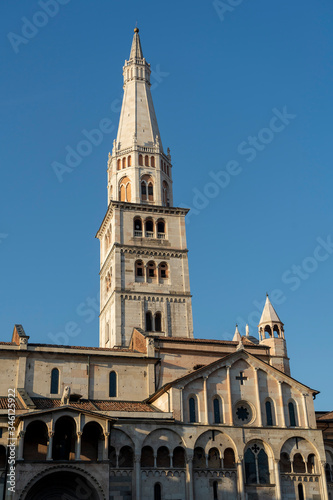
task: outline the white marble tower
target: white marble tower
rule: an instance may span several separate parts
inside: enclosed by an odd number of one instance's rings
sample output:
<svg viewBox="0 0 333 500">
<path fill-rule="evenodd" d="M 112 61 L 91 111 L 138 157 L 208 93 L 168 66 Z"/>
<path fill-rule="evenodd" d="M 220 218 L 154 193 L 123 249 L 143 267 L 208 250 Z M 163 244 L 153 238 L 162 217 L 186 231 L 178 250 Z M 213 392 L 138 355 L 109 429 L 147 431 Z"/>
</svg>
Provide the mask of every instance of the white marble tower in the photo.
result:
<svg viewBox="0 0 333 500">
<path fill-rule="evenodd" d="M 144 331 L 172 337 L 193 337 L 192 311 L 186 241 L 185 216 L 189 210 L 173 207 L 172 180 L 172 168 L 170 152 L 164 153 L 150 90 L 150 66 L 143 56 L 138 27 L 134 32 L 130 57 L 123 67 L 124 85 L 124 95 L 117 137 L 108 161 L 108 209 L 97 235 L 100 241 L 101 268 L 100 273 L 100 347 L 128 346 L 134 326 Z"/>
</svg>

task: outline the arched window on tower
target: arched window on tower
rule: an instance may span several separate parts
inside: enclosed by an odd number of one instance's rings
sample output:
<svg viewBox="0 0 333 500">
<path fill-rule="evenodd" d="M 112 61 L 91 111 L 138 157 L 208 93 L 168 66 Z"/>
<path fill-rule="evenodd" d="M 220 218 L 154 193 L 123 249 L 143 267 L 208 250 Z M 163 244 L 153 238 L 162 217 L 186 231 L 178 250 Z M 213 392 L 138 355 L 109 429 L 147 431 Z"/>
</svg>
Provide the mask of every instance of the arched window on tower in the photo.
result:
<svg viewBox="0 0 333 500">
<path fill-rule="evenodd" d="M 165 222 L 163 220 L 159 220 L 157 223 L 157 237 L 160 239 L 165 239 Z"/>
<path fill-rule="evenodd" d="M 121 170 L 121 159 L 118 159 L 117 162 L 117 170 Z"/>
<path fill-rule="evenodd" d="M 59 371 L 57 368 L 53 368 L 51 372 L 51 382 L 50 393 L 53 394 L 58 394 L 59 392 Z"/>
<path fill-rule="evenodd" d="M 155 332 L 162 332 L 162 319 L 160 311 L 155 314 Z"/>
<path fill-rule="evenodd" d="M 136 217 L 134 220 L 134 236 L 137 237 L 142 237 L 142 220 L 140 218 Z"/>
<path fill-rule="evenodd" d="M 135 281 L 138 282 L 144 282 L 144 264 L 142 260 L 139 260 L 135 262 Z"/>
<path fill-rule="evenodd" d="M 150 182 L 148 184 L 148 199 L 149 201 L 153 201 L 154 199 L 153 184 L 154 183 Z"/>
<path fill-rule="evenodd" d="M 196 405 L 196 401 L 194 397 L 190 397 L 189 400 L 189 419 L 190 423 L 198 422 L 197 421 L 197 414 Z"/>
<path fill-rule="evenodd" d="M 297 425 L 297 415 L 295 405 L 292 401 L 288 403 L 289 421 L 290 428 L 291 427 L 296 427 Z"/>
<path fill-rule="evenodd" d="M 141 153 L 139 156 L 139 166 L 143 166 L 143 156 Z"/>
<path fill-rule="evenodd" d="M 119 186 L 119 201 L 130 202 L 131 202 L 131 186 L 130 179 L 126 176 L 121 179 Z"/>
<path fill-rule="evenodd" d="M 149 157 L 147 154 L 145 157 L 145 166 L 149 166 Z"/>
<path fill-rule="evenodd" d="M 147 281 L 151 283 L 156 281 L 156 266 L 155 262 L 151 261 L 147 264 Z"/>
<path fill-rule="evenodd" d="M 153 155 L 151 158 L 151 167 L 155 168 L 155 158 Z"/>
<path fill-rule="evenodd" d="M 145 181 L 142 181 L 141 184 L 141 199 L 142 201 L 146 201 L 147 199 L 147 186 Z"/>
<path fill-rule="evenodd" d="M 127 160 L 127 164 L 129 168 L 132 164 L 131 159 L 131 155 L 129 155 Z"/>
<path fill-rule="evenodd" d="M 147 219 L 145 222 L 145 237 L 149 238 L 153 238 L 154 236 L 154 223 L 152 219 Z"/>
<path fill-rule="evenodd" d="M 126 157 L 123 157 L 122 164 L 122 168 L 126 168 Z"/>
<path fill-rule="evenodd" d="M 168 279 L 168 265 L 164 262 L 159 264 L 159 279 L 160 283 L 164 283 L 164 281 Z"/>
<path fill-rule="evenodd" d="M 145 317 L 146 315 L 146 332 L 151 332 L 152 330 L 152 313 L 149 311 L 147 311 Z"/>
<path fill-rule="evenodd" d="M 111 371 L 109 375 L 109 397 L 116 397 L 117 395 L 117 376 L 116 372 L 112 371 Z"/>
</svg>

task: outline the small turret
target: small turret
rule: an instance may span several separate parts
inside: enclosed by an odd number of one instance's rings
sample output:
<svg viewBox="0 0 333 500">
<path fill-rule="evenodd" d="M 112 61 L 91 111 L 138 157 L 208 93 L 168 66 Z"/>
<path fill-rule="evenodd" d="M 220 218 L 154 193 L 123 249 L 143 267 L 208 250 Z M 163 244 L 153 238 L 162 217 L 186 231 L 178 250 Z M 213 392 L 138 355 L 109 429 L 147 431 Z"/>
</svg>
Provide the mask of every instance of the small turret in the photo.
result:
<svg viewBox="0 0 333 500">
<path fill-rule="evenodd" d="M 259 338 L 260 344 L 270 346 L 270 364 L 276 368 L 290 375 L 290 370 L 289 361 L 284 333 L 284 325 L 277 314 L 267 295 L 265 304 L 261 318 L 258 326 L 259 332 Z"/>
<path fill-rule="evenodd" d="M 235 335 L 234 333 L 233 341 L 235 341 L 239 342 L 241 340 L 241 336 L 238 328 L 238 326 L 236 323 Z"/>
</svg>

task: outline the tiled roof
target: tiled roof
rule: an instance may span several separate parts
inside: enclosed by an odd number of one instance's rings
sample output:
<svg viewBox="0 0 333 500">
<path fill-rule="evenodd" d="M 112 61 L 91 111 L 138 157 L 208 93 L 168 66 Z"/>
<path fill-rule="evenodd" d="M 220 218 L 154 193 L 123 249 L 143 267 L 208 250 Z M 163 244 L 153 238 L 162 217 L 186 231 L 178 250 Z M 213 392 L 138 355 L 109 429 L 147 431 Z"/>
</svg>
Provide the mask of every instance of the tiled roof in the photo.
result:
<svg viewBox="0 0 333 500">
<path fill-rule="evenodd" d="M 0 345 L 18 345 L 12 342 L 0 342 Z"/>
<path fill-rule="evenodd" d="M 104 411 L 118 411 L 139 412 L 153 412 L 160 411 L 153 408 L 148 404 L 140 402 L 136 402 L 118 401 L 98 400 L 94 402 L 95 406 L 99 408 L 99 410 Z"/>
<path fill-rule="evenodd" d="M 103 348 L 99 347 L 77 346 L 65 345 L 51 344 L 31 343 L 27 344 L 30 346 L 37 347 L 58 348 L 74 349 L 87 350 L 105 351 L 122 352 L 132 352 L 130 349 L 126 348 Z"/>
<path fill-rule="evenodd" d="M 333 420 L 333 411 L 330 412 L 326 413 L 325 413 L 319 416 L 317 416 L 317 420 L 320 421 L 322 421 Z"/>
<path fill-rule="evenodd" d="M 170 342 L 178 343 L 176 342 L 185 343 L 203 343 L 210 344 L 225 345 L 236 346 L 240 343 L 236 341 L 225 340 L 207 339 L 202 339 L 178 337 L 151 336 L 156 339 L 163 341 Z M 246 339 L 246 344 L 261 349 L 267 349 L 267 345 L 257 345 L 250 341 L 245 337 L 242 339 Z"/>
<path fill-rule="evenodd" d="M 0 409 L 8 409 L 8 401 L 7 397 L 0 397 Z M 16 398 L 15 403 L 15 409 L 20 410 L 18 409 L 22 409 L 21 408 Z"/>
<path fill-rule="evenodd" d="M 82 400 L 75 402 L 70 402 L 69 405 L 73 408 L 92 411 L 114 411 L 137 412 L 154 412 L 159 411 L 153 408 L 148 404 L 140 402 L 117 401 L 103 400 Z M 31 398 L 33 401 L 37 409 L 47 409 L 58 408 L 62 407 L 60 399 L 35 398 Z"/>
</svg>

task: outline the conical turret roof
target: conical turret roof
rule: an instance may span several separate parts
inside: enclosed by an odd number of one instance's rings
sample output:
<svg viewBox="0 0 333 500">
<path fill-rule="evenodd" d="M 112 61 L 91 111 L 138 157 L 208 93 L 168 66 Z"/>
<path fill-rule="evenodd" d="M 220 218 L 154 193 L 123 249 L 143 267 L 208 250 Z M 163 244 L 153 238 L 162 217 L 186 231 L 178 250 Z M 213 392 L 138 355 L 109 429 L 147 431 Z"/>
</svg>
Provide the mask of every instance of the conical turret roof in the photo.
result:
<svg viewBox="0 0 333 500">
<path fill-rule="evenodd" d="M 265 304 L 262 315 L 260 320 L 259 325 L 269 323 L 282 323 L 269 299 L 268 295 L 267 295 Z"/>
<path fill-rule="evenodd" d="M 139 33 L 139 29 L 135 27 L 132 45 L 130 55 L 130 60 L 133 59 L 143 59 L 143 55 L 140 38 Z"/>
</svg>

